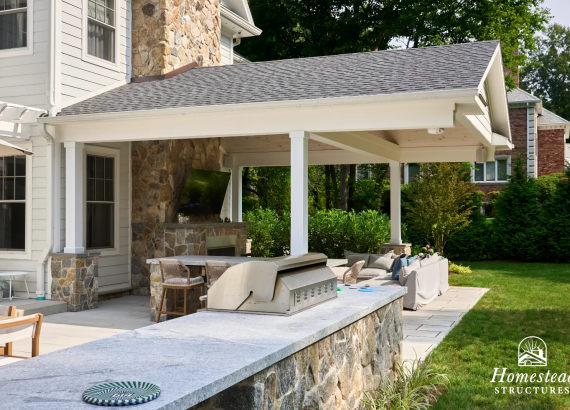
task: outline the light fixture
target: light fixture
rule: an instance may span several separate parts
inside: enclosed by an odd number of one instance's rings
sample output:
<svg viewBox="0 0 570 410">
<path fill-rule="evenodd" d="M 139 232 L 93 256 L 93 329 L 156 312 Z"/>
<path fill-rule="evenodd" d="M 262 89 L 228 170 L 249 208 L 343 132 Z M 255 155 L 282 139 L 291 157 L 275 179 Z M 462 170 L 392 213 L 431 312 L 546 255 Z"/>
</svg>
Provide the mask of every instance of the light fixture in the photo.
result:
<svg viewBox="0 0 570 410">
<path fill-rule="evenodd" d="M 443 134 L 444 132 L 444 128 L 428 128 L 427 132 L 434 135 Z"/>
</svg>

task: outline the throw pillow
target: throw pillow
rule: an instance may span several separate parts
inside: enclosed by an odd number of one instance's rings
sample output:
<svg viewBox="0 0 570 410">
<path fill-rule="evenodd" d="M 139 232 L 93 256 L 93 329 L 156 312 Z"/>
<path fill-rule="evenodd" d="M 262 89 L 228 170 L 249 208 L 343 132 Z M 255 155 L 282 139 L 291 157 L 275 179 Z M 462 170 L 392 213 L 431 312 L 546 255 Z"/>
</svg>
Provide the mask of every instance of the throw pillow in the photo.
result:
<svg viewBox="0 0 570 410">
<path fill-rule="evenodd" d="M 394 262 L 392 269 L 392 280 L 399 280 L 399 275 L 402 268 L 403 267 L 408 265 L 408 259 L 406 258 L 398 257 Z"/>
<path fill-rule="evenodd" d="M 400 285 L 404 286 L 407 280 L 407 277 L 415 270 L 421 267 L 420 263 L 421 262 L 417 259 L 407 265 L 403 267 L 402 268 L 399 275 L 399 281 Z"/>
<path fill-rule="evenodd" d="M 352 266 L 357 262 L 362 261 L 364 261 L 364 265 L 363 268 L 366 268 L 368 263 L 369 258 L 370 254 L 363 254 L 349 253 L 349 251 L 346 255 L 347 261 L 347 266 L 351 267 Z"/>
<path fill-rule="evenodd" d="M 383 269 L 389 272 L 392 270 L 392 266 L 395 260 L 393 259 L 389 256 L 380 256 L 372 255 L 369 260 L 367 268 L 372 268 Z"/>
</svg>

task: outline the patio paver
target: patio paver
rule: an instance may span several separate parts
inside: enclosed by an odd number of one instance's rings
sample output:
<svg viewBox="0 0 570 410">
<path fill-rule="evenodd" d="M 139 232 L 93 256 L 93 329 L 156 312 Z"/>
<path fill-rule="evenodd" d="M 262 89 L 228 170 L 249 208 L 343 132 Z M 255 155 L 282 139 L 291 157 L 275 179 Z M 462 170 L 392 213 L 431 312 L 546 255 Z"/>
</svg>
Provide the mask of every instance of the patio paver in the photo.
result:
<svg viewBox="0 0 570 410">
<path fill-rule="evenodd" d="M 431 303 L 416 311 L 403 310 L 403 329 L 404 333 L 403 348 L 403 360 L 411 360 L 417 358 L 425 358 L 445 337 L 449 332 L 479 300 L 489 289 L 484 288 L 452 287 L 446 292 Z"/>
</svg>

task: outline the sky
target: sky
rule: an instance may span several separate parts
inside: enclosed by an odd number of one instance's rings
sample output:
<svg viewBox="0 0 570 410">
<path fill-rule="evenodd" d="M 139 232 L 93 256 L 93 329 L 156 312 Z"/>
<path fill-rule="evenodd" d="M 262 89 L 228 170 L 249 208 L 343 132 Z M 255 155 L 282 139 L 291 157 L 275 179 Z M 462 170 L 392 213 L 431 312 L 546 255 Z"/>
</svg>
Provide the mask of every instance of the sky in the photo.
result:
<svg viewBox="0 0 570 410">
<path fill-rule="evenodd" d="M 550 9 L 553 18 L 550 22 L 561 24 L 566 26 L 570 26 L 570 0 L 544 0 L 543 6 Z"/>
</svg>

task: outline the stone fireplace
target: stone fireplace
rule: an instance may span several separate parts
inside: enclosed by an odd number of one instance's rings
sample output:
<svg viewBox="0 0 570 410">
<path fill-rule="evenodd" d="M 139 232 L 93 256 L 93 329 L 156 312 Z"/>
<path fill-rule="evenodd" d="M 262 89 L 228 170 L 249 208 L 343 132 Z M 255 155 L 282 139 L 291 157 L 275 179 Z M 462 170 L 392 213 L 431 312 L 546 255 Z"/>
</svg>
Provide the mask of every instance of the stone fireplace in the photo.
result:
<svg viewBox="0 0 570 410">
<path fill-rule="evenodd" d="M 237 235 L 228 235 L 226 236 L 210 236 L 206 237 L 206 243 L 205 254 L 213 256 L 241 256 L 245 253 L 241 253 L 237 246 Z"/>
</svg>

